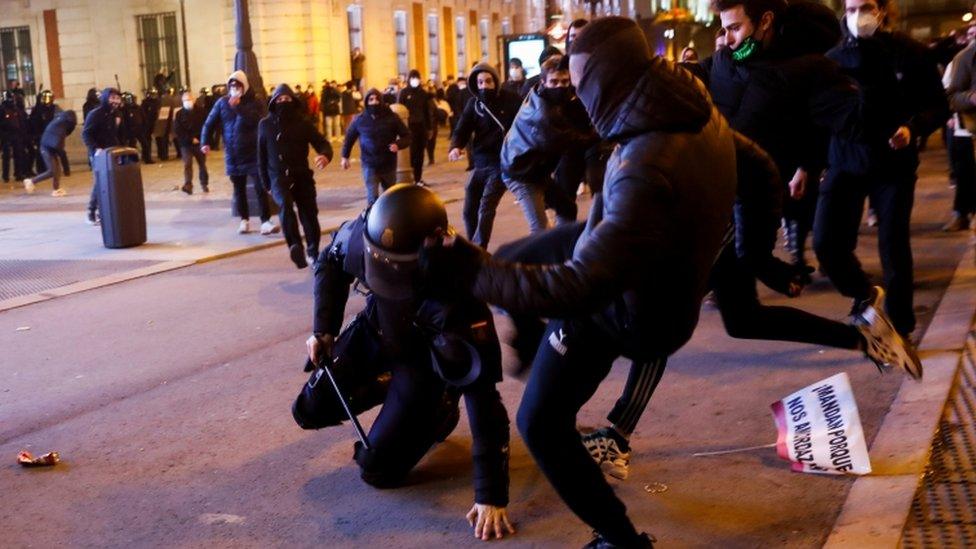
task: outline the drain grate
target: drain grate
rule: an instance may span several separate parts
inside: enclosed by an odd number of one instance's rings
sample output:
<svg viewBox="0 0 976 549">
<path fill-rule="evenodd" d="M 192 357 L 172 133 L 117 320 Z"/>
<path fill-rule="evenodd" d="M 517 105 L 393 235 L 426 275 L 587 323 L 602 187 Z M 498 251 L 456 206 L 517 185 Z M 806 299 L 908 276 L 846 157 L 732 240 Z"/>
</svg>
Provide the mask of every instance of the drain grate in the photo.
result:
<svg viewBox="0 0 976 549">
<path fill-rule="evenodd" d="M 912 504 L 911 511 L 902 536 L 901 545 L 906 548 L 953 547 L 976 547 L 976 331 L 969 334 L 959 373 L 932 444 L 930 460 Z"/>
<path fill-rule="evenodd" d="M 123 272 L 159 263 L 151 260 L 131 260 L 119 261 L 97 260 L 0 260 L 0 301 L 12 298 L 36 293 L 99 277 Z"/>
</svg>

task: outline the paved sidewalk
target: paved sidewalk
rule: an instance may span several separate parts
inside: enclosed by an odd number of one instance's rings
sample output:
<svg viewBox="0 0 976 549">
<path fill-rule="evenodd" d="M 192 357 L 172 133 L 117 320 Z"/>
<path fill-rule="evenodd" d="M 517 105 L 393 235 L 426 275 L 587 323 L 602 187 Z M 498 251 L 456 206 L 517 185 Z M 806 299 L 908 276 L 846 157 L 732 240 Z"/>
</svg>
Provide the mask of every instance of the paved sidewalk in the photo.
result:
<svg viewBox="0 0 976 549">
<path fill-rule="evenodd" d="M 36 272 L 36 268 L 50 261 L 73 262 L 60 264 L 61 275 L 56 281 L 82 285 L 69 288 L 67 293 L 266 247 L 283 244 L 282 234 L 263 236 L 257 230 L 260 223 L 257 217 L 252 217 L 252 233 L 237 235 L 238 218 L 231 215 L 232 186 L 224 173 L 223 152 L 214 152 L 207 158 L 211 181 L 209 194 L 202 194 L 196 180 L 195 194 L 188 196 L 178 189 L 183 183 L 182 162 L 175 160 L 142 166 L 147 212 L 148 243 L 134 248 L 108 249 L 102 245 L 100 228 L 85 224 L 85 212 L 91 185 L 91 173 L 87 168 L 74 170 L 71 176 L 61 181 L 69 196 L 62 198 L 50 197 L 50 183 L 39 183 L 36 194 L 27 194 L 20 185 L 2 185 L 0 192 L 0 263 L 0 285 L 0 310 L 62 295 L 67 284 L 41 283 L 43 289 L 63 288 L 44 295 L 21 290 L 30 285 L 19 279 L 15 281 L 12 270 Z M 358 162 L 349 170 L 343 171 L 335 160 L 324 172 L 316 172 L 320 224 L 325 232 L 359 212 L 366 205 Z M 441 151 L 440 162 L 425 170 L 425 178 L 447 200 L 459 198 L 458 183 L 466 178 L 462 163 L 448 164 L 445 151 Z M 117 262 L 115 266 L 97 265 L 92 262 Z M 133 262 L 144 262 L 137 268 L 132 268 Z M 333 143 L 338 156 L 339 143 Z"/>
</svg>

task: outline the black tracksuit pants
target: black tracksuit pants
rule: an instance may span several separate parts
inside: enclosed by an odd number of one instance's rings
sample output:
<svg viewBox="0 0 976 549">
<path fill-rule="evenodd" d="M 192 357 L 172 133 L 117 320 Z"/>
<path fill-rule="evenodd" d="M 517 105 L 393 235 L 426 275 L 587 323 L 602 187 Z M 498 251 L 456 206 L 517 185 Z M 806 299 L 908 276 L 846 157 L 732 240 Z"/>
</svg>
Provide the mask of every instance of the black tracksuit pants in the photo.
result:
<svg viewBox="0 0 976 549">
<path fill-rule="evenodd" d="M 247 194 L 247 183 L 249 176 L 243 175 L 233 175 L 229 176 L 234 188 L 234 203 L 236 206 L 238 216 L 242 219 L 248 219 L 250 216 Z M 268 193 L 263 187 L 257 175 L 253 175 L 254 187 L 257 197 L 257 201 L 260 211 L 260 218 L 262 222 L 270 220 L 271 216 L 271 211 L 268 198 Z"/>
<path fill-rule="evenodd" d="M 413 172 L 413 177 L 414 183 L 422 181 L 422 177 L 428 137 L 428 131 L 424 125 L 420 124 L 409 124 L 409 130 L 411 135 L 410 150 L 410 161 Z"/>
<path fill-rule="evenodd" d="M 305 237 L 305 244 L 306 255 L 315 258 L 319 257 L 319 247 L 321 235 L 321 230 L 318 218 L 318 210 L 314 180 L 310 176 L 306 179 L 295 180 L 289 189 L 277 183 L 273 184 L 272 195 L 279 208 L 279 217 L 281 226 L 286 242 L 289 247 L 302 244 L 302 237 L 298 227 L 300 221 Z"/>
<path fill-rule="evenodd" d="M 5 182 L 9 181 L 11 173 L 11 162 L 13 165 L 13 174 L 15 179 L 19 180 L 25 178 L 30 170 L 28 151 L 27 143 L 22 138 L 14 136 L 10 136 L 0 139 L 0 149 L 2 149 L 2 177 Z"/>
<path fill-rule="evenodd" d="M 878 242 L 883 274 L 883 284 L 887 293 L 886 310 L 897 331 L 904 336 L 910 334 L 915 328 L 916 321 L 913 309 L 913 258 L 910 243 L 910 222 L 917 173 L 912 169 L 899 170 L 893 169 L 862 175 L 830 170 L 821 188 L 814 226 L 814 247 L 821 269 L 843 295 L 859 300 L 867 299 L 872 285 L 855 254 L 859 230 L 865 199 L 869 197 L 878 218 Z"/>
</svg>

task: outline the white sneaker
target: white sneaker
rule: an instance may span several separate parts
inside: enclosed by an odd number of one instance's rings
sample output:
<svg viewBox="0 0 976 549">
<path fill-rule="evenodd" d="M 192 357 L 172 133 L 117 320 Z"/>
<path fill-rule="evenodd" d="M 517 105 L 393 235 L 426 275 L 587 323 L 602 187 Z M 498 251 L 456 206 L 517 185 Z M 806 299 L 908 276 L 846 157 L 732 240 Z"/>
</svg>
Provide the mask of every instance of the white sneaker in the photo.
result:
<svg viewBox="0 0 976 549">
<path fill-rule="evenodd" d="M 630 452 L 622 451 L 617 442 L 607 431 L 608 427 L 581 435 L 584 445 L 591 456 L 605 474 L 620 480 L 626 480 L 629 473 Z"/>
<path fill-rule="evenodd" d="M 272 221 L 268 220 L 268 221 L 263 222 L 261 226 L 260 231 L 262 235 L 270 235 L 279 232 L 280 230 L 279 226 L 274 225 Z"/>
<path fill-rule="evenodd" d="M 240 222 L 238 230 L 238 234 L 245 234 L 249 232 L 250 232 L 250 227 L 249 220 L 245 219 Z"/>
<path fill-rule="evenodd" d="M 61 188 L 59 189 L 53 190 L 51 194 L 52 197 L 65 197 L 67 194 L 65 190 L 66 189 Z"/>
<path fill-rule="evenodd" d="M 24 186 L 27 193 L 34 193 L 36 188 L 34 183 L 33 182 L 30 178 L 27 178 L 23 180 L 23 182 Z"/>
<path fill-rule="evenodd" d="M 877 286 L 872 289 L 872 296 L 856 306 L 851 315 L 851 322 L 861 333 L 865 341 L 865 355 L 883 372 L 887 368 L 898 368 L 914 379 L 921 380 L 923 373 L 922 365 L 911 343 L 906 341 L 894 328 L 883 307 L 885 293 L 883 289 Z"/>
</svg>

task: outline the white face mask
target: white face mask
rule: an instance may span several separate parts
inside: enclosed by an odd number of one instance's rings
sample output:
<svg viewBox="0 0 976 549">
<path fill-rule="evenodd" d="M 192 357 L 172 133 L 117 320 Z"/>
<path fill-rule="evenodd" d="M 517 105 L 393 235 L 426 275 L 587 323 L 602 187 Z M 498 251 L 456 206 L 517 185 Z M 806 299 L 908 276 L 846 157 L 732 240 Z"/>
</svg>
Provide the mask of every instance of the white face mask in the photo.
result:
<svg viewBox="0 0 976 549">
<path fill-rule="evenodd" d="M 523 76 L 523 69 L 519 68 L 514 68 L 510 69 L 510 74 L 513 79 L 521 79 Z"/>
<path fill-rule="evenodd" d="M 239 88 L 230 88 L 229 93 L 230 97 L 241 97 L 243 93 L 241 89 Z"/>
<path fill-rule="evenodd" d="M 869 13 L 858 13 L 855 17 L 850 14 L 845 16 L 848 29 L 852 36 L 859 38 L 871 37 L 880 26 L 880 20 L 877 15 Z"/>
<path fill-rule="evenodd" d="M 193 102 L 188 100 L 182 102 L 184 109 L 191 110 L 193 106 Z"/>
<path fill-rule="evenodd" d="M 409 78 L 409 83 L 411 87 L 418 87 L 420 84 L 420 79 L 418 78 Z"/>
</svg>

